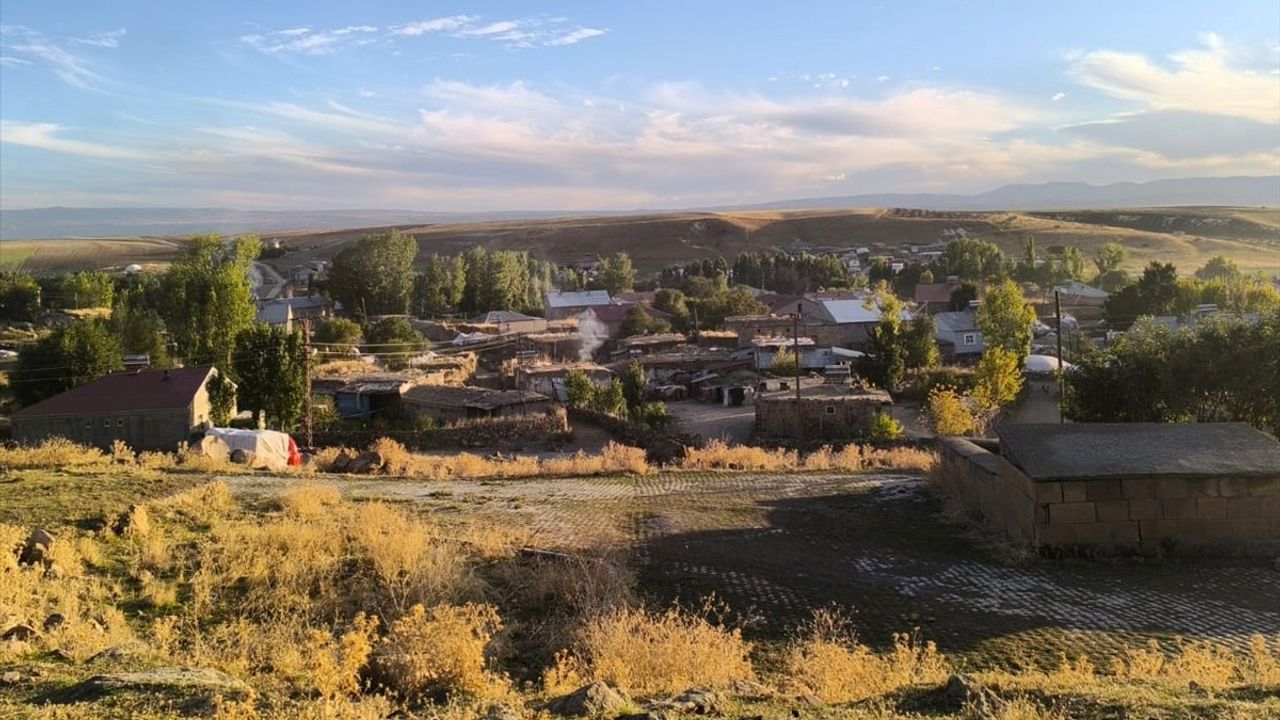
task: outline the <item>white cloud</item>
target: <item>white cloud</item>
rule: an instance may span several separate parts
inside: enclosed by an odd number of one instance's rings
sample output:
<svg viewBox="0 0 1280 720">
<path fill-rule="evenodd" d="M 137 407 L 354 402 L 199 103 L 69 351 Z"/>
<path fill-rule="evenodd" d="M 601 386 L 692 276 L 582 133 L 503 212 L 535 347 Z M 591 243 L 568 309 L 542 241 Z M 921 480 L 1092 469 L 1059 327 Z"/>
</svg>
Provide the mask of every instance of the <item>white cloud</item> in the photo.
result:
<svg viewBox="0 0 1280 720">
<path fill-rule="evenodd" d="M 398 36 L 414 37 L 426 34 L 458 30 L 477 19 L 475 16 L 461 15 L 449 16 L 420 21 L 403 25 L 399 25 L 391 27 L 391 33 Z"/>
<path fill-rule="evenodd" d="M 1060 101 L 1066 97 L 1066 93 L 1062 92 L 1056 92 L 1051 98 L 1051 102 L 1056 102 Z"/>
<path fill-rule="evenodd" d="M 499 21 L 480 26 L 464 27 L 458 30 L 456 34 L 461 37 L 484 36 L 504 34 L 515 30 L 520 27 L 520 23 L 513 21 Z"/>
<path fill-rule="evenodd" d="M 587 39 L 600 36 L 605 34 L 606 30 L 595 28 L 590 28 L 585 27 L 578 28 L 558 37 L 553 37 L 545 43 L 549 46 L 565 46 L 575 44 Z"/>
<path fill-rule="evenodd" d="M 1168 56 L 1174 69 L 1158 66 L 1144 55 L 1104 50 L 1084 53 L 1073 61 L 1070 75 L 1078 82 L 1116 98 L 1138 102 L 1154 110 L 1185 110 L 1244 118 L 1267 123 L 1280 123 L 1280 84 L 1269 78 L 1249 73 L 1249 69 L 1232 65 L 1236 57 L 1216 34 L 1203 37 L 1205 48 L 1179 51 Z"/>
<path fill-rule="evenodd" d="M 86 90 L 105 91 L 105 87 L 112 83 L 92 68 L 90 62 L 84 57 L 67 49 L 64 44 L 73 43 L 75 39 L 53 38 L 24 26 L 0 26 L 0 46 L 6 53 L 5 67 L 16 67 L 23 64 L 37 64 L 47 69 L 64 82 L 74 87 Z M 98 47 L 115 47 L 99 44 Z"/>
<path fill-rule="evenodd" d="M 93 46 L 98 47 L 113 48 L 118 47 L 120 38 L 126 34 L 126 30 L 122 28 L 115 30 L 96 34 L 92 36 L 80 38 L 72 38 L 71 42 L 78 44 Z"/>
<path fill-rule="evenodd" d="M 368 36 L 378 31 L 378 27 L 367 25 L 353 25 L 324 31 L 314 31 L 307 27 L 298 27 L 264 33 L 241 36 L 239 40 L 241 45 L 269 54 L 289 52 L 308 55 L 318 55 L 331 54 L 342 48 L 359 46 L 369 44 L 376 41 Z"/>
<path fill-rule="evenodd" d="M 32 64 L 31 61 L 20 58 L 9 56 L 0 56 L 0 66 L 5 67 L 14 68 Z"/>
<path fill-rule="evenodd" d="M 154 157 L 151 153 L 133 148 L 111 146 L 61 137 L 64 127 L 55 123 L 39 123 L 4 120 L 0 120 L 0 143 L 10 144 L 77 156 L 102 159 L 137 160 L 148 160 Z"/>
</svg>

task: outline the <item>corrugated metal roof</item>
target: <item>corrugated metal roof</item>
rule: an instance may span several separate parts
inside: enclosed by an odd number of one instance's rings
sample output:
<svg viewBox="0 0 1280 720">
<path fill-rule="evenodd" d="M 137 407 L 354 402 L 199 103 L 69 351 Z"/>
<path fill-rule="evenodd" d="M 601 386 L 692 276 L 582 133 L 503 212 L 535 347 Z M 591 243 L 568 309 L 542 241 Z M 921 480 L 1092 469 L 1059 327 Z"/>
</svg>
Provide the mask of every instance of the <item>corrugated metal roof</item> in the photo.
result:
<svg viewBox="0 0 1280 720">
<path fill-rule="evenodd" d="M 167 370 L 143 370 L 135 372 L 114 373 L 84 384 L 18 411 L 14 417 L 25 417 L 85 413 L 123 413 L 178 409 L 189 406 L 202 385 L 214 370 L 210 367 L 192 367 Z"/>
<path fill-rule="evenodd" d="M 612 304 L 612 300 L 607 290 L 588 290 L 584 291 L 548 292 L 546 298 L 547 308 L 553 308 L 587 307 Z"/>
<path fill-rule="evenodd" d="M 964 311 L 942 312 L 933 316 L 938 327 L 956 333 L 978 331 L 975 313 Z"/>
<path fill-rule="evenodd" d="M 865 299 L 826 299 L 820 301 L 823 307 L 832 318 L 836 324 L 874 323 L 880 320 L 881 310 L 878 304 L 873 302 L 870 307 L 865 306 Z M 904 309 L 901 315 L 902 319 L 910 319 L 910 314 Z"/>
</svg>

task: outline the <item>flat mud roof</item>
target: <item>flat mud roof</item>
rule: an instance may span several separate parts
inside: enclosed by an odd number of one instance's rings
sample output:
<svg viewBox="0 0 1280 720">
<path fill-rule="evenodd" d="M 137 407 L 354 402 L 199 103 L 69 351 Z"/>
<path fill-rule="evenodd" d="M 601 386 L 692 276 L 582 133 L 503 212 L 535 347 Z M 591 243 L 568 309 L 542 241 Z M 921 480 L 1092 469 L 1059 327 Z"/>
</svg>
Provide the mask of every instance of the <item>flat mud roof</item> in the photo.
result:
<svg viewBox="0 0 1280 720">
<path fill-rule="evenodd" d="M 1034 480 L 1041 481 L 1154 476 L 1189 476 L 1280 477 L 1280 441 L 1244 423 L 1163 424 L 1159 423 L 1070 423 L 1066 424 L 1006 424 L 997 429 L 1002 453 Z"/>
</svg>

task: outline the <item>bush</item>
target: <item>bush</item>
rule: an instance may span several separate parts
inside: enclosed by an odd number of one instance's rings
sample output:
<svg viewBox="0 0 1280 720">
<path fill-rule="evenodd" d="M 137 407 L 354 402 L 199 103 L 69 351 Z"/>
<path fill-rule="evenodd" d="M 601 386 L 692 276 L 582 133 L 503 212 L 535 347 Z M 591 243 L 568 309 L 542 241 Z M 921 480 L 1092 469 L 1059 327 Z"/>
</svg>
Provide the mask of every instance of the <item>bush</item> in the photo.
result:
<svg viewBox="0 0 1280 720">
<path fill-rule="evenodd" d="M 878 413 L 872 422 L 869 432 L 871 439 L 880 441 L 891 440 L 895 440 L 901 437 L 904 431 L 902 424 L 886 412 Z"/>
<path fill-rule="evenodd" d="M 948 664 L 932 642 L 925 643 L 910 635 L 895 633 L 893 647 L 887 654 L 877 654 L 859 642 L 847 618 L 833 610 L 818 610 L 787 649 L 784 663 L 785 674 L 797 691 L 814 696 L 826 703 L 854 702 L 881 695 L 910 685 L 940 683 L 948 674 Z"/>
<path fill-rule="evenodd" d="M 925 414 L 930 425 L 939 436 L 963 436 L 973 434 L 977 428 L 977 418 L 971 406 L 969 398 L 961 395 L 952 388 L 937 387 L 933 389 L 929 394 L 925 409 Z"/>
<path fill-rule="evenodd" d="M 442 605 L 427 609 L 417 604 L 406 615 L 395 622 L 374 658 L 375 671 L 383 683 L 407 698 L 426 697 L 440 699 L 459 694 L 475 697 L 500 697 L 511 692 L 507 679 L 491 670 L 488 655 L 493 637 L 503 626 L 495 606 L 484 604 L 467 604 L 462 606 Z"/>
<path fill-rule="evenodd" d="M 709 611 L 694 615 L 674 608 L 660 614 L 649 613 L 642 609 L 618 609 L 593 618 L 580 630 L 574 649 L 557 655 L 556 664 L 545 674 L 544 683 L 550 693 L 570 691 L 588 682 L 602 681 L 633 693 L 652 694 L 680 692 L 691 687 L 725 687 L 734 681 L 752 679 L 754 674 L 749 658 L 752 645 L 742 639 L 741 632 L 709 619 Z"/>
</svg>

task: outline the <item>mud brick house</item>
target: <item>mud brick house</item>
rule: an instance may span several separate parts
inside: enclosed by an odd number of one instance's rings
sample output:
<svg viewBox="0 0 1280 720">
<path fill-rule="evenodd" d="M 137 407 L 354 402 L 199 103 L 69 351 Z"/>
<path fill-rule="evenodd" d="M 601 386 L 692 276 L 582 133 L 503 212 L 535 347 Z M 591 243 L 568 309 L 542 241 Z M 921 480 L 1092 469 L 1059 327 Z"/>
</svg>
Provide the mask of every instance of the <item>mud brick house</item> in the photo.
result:
<svg viewBox="0 0 1280 720">
<path fill-rule="evenodd" d="M 428 417 L 444 422 L 453 422 L 470 419 L 503 417 L 546 413 L 552 406 L 551 399 L 543 394 L 513 390 L 496 390 L 484 388 L 463 386 L 418 386 L 405 392 L 401 400 L 407 414 L 413 417 Z"/>
<path fill-rule="evenodd" d="M 1144 553 L 1181 552 L 1216 555 L 1280 556 L 1280 442 L 1243 423 L 1157 424 L 1153 423 L 1093 424 L 1009 424 L 998 429 L 999 443 L 941 438 L 942 474 L 945 485 L 983 524 L 1002 532 L 1020 544 L 1042 548 L 1083 548 Z"/>
<path fill-rule="evenodd" d="M 799 438 L 806 440 L 824 439 L 835 440 L 863 437 L 867 435 L 876 416 L 887 411 L 893 404 L 888 393 L 877 389 L 860 388 L 844 385 L 825 384 L 820 386 L 803 388 L 798 402 L 792 389 L 759 396 L 755 405 L 756 431 L 765 436 Z"/>
<path fill-rule="evenodd" d="M 116 440 L 125 441 L 133 450 L 170 451 L 212 425 L 209 382 L 219 374 L 213 367 L 191 367 L 166 370 L 141 370 L 111 374 L 84 384 L 18 411 L 12 418 L 13 438 L 19 442 L 31 444 L 53 437 L 62 437 L 78 443 L 109 449 Z"/>
</svg>

